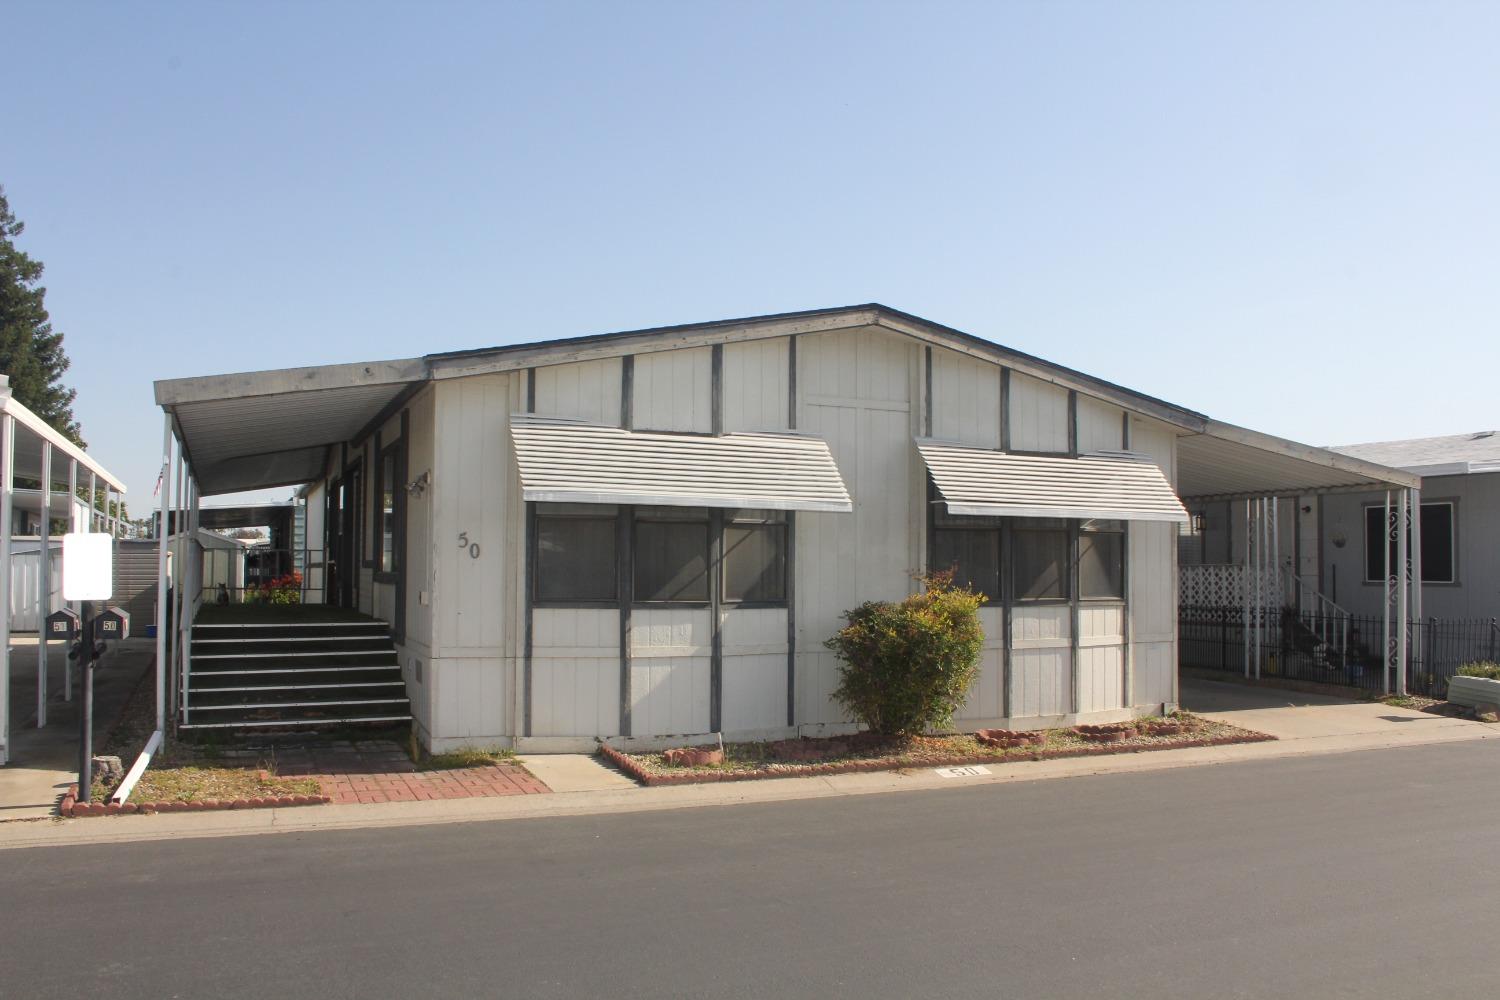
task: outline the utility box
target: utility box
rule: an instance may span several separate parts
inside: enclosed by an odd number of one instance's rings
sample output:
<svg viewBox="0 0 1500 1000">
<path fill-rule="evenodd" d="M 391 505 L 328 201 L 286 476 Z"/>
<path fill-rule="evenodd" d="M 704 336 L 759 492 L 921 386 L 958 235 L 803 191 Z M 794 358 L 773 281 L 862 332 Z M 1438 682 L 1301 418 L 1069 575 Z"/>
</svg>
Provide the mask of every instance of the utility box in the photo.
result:
<svg viewBox="0 0 1500 1000">
<path fill-rule="evenodd" d="M 80 637 L 80 617 L 76 612 L 70 609 L 64 608 L 54 612 L 47 617 L 44 638 L 48 640 L 58 640 L 73 641 Z"/>
<path fill-rule="evenodd" d="M 97 617 L 94 624 L 96 638 L 104 640 L 117 640 L 128 638 L 130 614 L 117 606 L 108 606 Z"/>
</svg>

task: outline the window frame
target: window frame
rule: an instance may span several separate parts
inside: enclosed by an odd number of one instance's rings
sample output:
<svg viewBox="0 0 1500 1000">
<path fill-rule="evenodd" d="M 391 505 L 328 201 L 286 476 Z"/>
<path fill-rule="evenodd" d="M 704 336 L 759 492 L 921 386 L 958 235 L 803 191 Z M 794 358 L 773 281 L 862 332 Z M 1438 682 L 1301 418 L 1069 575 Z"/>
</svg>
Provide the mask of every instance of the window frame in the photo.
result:
<svg viewBox="0 0 1500 1000">
<path fill-rule="evenodd" d="M 1129 587 L 1127 549 L 1128 521 L 1114 521 L 1107 527 L 1088 527 L 1088 520 L 1079 523 L 1077 562 L 1075 572 L 1079 603 L 1095 607 L 1123 606 L 1126 602 Z M 1118 557 L 1120 592 L 1118 596 L 1090 597 L 1083 592 L 1083 540 L 1092 535 L 1114 535 L 1118 540 Z"/>
<path fill-rule="evenodd" d="M 644 609 L 675 608 L 710 608 L 715 601 L 715 556 L 714 517 L 706 508 L 649 507 L 636 507 L 630 523 L 630 563 L 628 567 L 632 606 Z M 648 600 L 641 597 L 638 582 L 640 542 L 638 528 L 642 524 L 690 524 L 704 526 L 706 542 L 704 568 L 705 594 L 704 599 L 678 600 Z M 683 513 L 674 516 L 678 510 Z"/>
<path fill-rule="evenodd" d="M 1060 527 L 1053 519 L 1025 518 L 1012 518 L 1011 525 L 1012 547 L 1006 572 L 1008 577 L 1006 581 L 1011 607 L 1069 606 L 1073 603 L 1074 593 L 1077 589 L 1077 554 L 1075 520 L 1061 519 Z M 1016 542 L 1016 537 L 1024 533 L 1055 533 L 1064 536 L 1064 591 L 1060 596 L 1038 597 L 1022 597 L 1016 576 L 1017 569 L 1016 556 L 1020 547 Z"/>
<path fill-rule="evenodd" d="M 623 509 L 616 505 L 610 513 L 582 504 L 537 504 L 533 515 L 533 525 L 528 572 L 529 573 L 533 608 L 574 609 L 618 609 L 621 602 L 620 583 L 620 568 L 621 560 L 619 532 Z M 614 586 L 614 595 L 606 599 L 550 599 L 542 597 L 541 552 L 542 522 L 548 520 L 607 521 L 614 536 L 614 552 L 611 561 L 611 576 Z M 543 506 L 561 508 L 542 510 Z"/>
<path fill-rule="evenodd" d="M 790 582 L 790 535 L 791 527 L 785 517 L 757 516 L 741 511 L 726 511 L 722 519 L 719 552 L 720 556 L 716 574 L 720 605 L 739 609 L 763 608 L 776 609 L 789 607 Z M 736 526 L 774 529 L 779 537 L 779 559 L 781 567 L 781 598 L 774 600 L 755 600 L 735 599 L 728 596 L 728 563 L 727 534 L 729 529 Z"/>
<path fill-rule="evenodd" d="M 378 449 L 376 463 L 378 488 L 374 496 L 375 517 L 374 534 L 376 543 L 373 554 L 374 578 L 376 582 L 389 583 L 398 582 L 405 568 L 404 547 L 404 535 L 406 512 L 406 499 L 403 484 L 405 460 L 406 437 L 402 436 Z M 385 561 L 385 509 L 383 500 L 388 485 L 392 496 L 391 565 L 387 567 Z M 386 482 L 386 456 L 391 457 L 390 484 Z"/>
<path fill-rule="evenodd" d="M 1430 579 L 1425 577 L 1427 562 L 1423 560 L 1423 578 L 1417 582 L 1422 586 L 1453 587 L 1462 586 L 1459 562 L 1459 530 L 1458 526 L 1459 508 L 1458 497 L 1447 497 L 1434 500 L 1423 500 L 1419 502 L 1417 517 L 1421 518 L 1421 509 L 1444 506 L 1449 508 L 1449 524 L 1448 537 L 1450 577 L 1446 579 Z M 1361 557 L 1362 584 L 1366 586 L 1384 586 L 1386 582 L 1383 577 L 1371 578 L 1369 574 L 1371 553 L 1369 527 L 1371 514 L 1377 511 L 1380 522 L 1384 522 L 1386 505 L 1382 502 L 1363 504 L 1362 545 Z M 1395 546 L 1388 537 L 1388 529 L 1383 526 L 1382 535 L 1388 545 Z M 1399 512 L 1399 503 L 1393 499 L 1390 510 Z M 1410 556 L 1412 538 L 1408 528 L 1408 547 Z M 1424 531 L 1421 536 L 1424 545 L 1428 538 L 1428 533 Z M 1397 568 L 1394 551 L 1391 558 L 1393 568 Z"/>
</svg>

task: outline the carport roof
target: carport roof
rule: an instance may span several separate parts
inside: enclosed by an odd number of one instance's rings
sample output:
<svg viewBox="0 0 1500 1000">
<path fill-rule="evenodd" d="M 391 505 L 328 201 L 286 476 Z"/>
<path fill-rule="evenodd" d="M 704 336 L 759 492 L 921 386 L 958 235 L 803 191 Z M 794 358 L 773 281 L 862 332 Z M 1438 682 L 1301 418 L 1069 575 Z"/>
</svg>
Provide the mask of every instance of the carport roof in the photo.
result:
<svg viewBox="0 0 1500 1000">
<path fill-rule="evenodd" d="M 425 382 L 658 350 L 836 330 L 881 329 L 996 363 L 1168 423 L 1181 435 L 1178 492 L 1186 498 L 1202 499 L 1417 485 L 1417 477 L 1343 455 L 1220 423 L 1191 410 L 879 304 L 867 304 L 435 354 L 418 358 L 157 381 L 156 402 L 172 415 L 202 496 L 300 484 L 316 480 L 326 466 L 331 448 L 365 438 Z"/>
</svg>

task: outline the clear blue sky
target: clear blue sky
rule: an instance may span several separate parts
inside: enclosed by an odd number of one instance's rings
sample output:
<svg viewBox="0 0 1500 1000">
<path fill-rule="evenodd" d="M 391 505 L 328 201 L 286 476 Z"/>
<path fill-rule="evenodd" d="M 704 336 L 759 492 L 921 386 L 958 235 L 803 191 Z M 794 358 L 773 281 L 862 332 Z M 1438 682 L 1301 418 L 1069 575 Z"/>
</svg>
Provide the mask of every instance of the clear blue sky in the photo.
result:
<svg viewBox="0 0 1500 1000">
<path fill-rule="evenodd" d="M 1338 443 L 1496 428 L 1500 336 L 1500 3 L 1180 3 L 130 4 L 5 6 L 0 181 L 27 228 L 22 244 L 47 265 L 48 306 L 72 356 L 78 413 L 93 452 L 127 480 L 136 513 L 148 508 L 161 448 L 152 379 L 380 358 L 630 328 L 877 300 L 1238 423 L 1312 443 Z"/>
</svg>

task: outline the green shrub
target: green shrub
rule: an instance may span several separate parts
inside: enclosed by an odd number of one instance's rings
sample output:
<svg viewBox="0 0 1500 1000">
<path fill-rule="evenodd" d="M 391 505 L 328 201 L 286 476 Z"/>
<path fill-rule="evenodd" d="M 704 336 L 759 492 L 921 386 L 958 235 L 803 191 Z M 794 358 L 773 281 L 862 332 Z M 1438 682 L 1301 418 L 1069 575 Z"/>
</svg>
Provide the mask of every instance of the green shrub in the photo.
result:
<svg viewBox="0 0 1500 1000">
<path fill-rule="evenodd" d="M 1495 680 L 1500 680 L 1500 664 L 1488 661 L 1480 661 L 1462 665 L 1456 670 L 1457 675 L 1483 678 Z"/>
<path fill-rule="evenodd" d="M 923 579 L 925 590 L 900 602 L 868 602 L 844 614 L 848 624 L 824 644 L 842 660 L 839 685 L 832 697 L 872 732 L 885 735 L 910 735 L 951 726 L 953 712 L 961 706 L 976 675 L 984 635 L 976 612 L 984 596 L 953 585 L 951 573 L 939 573 Z"/>
</svg>

